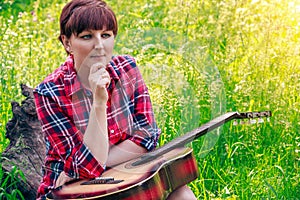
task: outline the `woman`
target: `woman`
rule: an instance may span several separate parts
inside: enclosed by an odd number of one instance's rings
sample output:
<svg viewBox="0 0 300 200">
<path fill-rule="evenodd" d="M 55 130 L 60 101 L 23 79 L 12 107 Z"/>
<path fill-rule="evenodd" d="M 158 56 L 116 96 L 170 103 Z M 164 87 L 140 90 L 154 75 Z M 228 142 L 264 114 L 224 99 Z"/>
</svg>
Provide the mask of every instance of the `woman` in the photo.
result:
<svg viewBox="0 0 300 200">
<path fill-rule="evenodd" d="M 63 8 L 60 19 L 60 39 L 68 55 L 66 61 L 40 84 L 36 88 L 34 93 L 38 116 L 41 122 L 43 131 L 45 135 L 46 147 L 47 152 L 43 169 L 43 178 L 38 191 L 38 198 L 44 199 L 51 190 L 73 179 L 100 177 L 106 167 L 110 167 L 136 157 L 156 147 L 160 131 L 157 127 L 154 117 L 151 103 L 147 88 L 137 67 L 134 59 L 130 56 L 113 56 L 114 40 L 118 31 L 117 21 L 114 13 L 102 0 L 73 0 Z M 194 196 L 187 186 L 175 190 L 169 198 L 176 197 L 181 194 L 190 199 L 190 195 Z"/>
</svg>

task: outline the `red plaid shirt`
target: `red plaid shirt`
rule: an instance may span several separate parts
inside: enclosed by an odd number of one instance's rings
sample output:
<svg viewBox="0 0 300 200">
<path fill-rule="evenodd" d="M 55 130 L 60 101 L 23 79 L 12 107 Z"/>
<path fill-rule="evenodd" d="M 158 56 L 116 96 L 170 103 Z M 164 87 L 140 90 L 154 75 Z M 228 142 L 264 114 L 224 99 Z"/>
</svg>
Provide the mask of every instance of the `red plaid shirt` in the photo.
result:
<svg viewBox="0 0 300 200">
<path fill-rule="evenodd" d="M 42 182 L 38 190 L 38 196 L 41 197 L 54 188 L 55 182 L 62 171 L 72 178 L 92 178 L 100 176 L 104 170 L 91 153 L 87 146 L 83 145 L 83 135 L 88 124 L 90 110 L 93 102 L 92 94 L 90 90 L 85 89 L 79 81 L 75 70 L 73 66 L 73 59 L 70 55 L 64 64 L 57 69 L 51 74 L 40 84 L 35 89 L 34 94 L 38 116 L 41 123 L 46 143 L 46 156 L 43 168 L 43 177 Z M 128 139 L 134 142 L 150 151 L 156 147 L 160 131 L 157 127 L 154 117 L 148 90 L 137 67 L 134 59 L 129 56 L 115 56 L 108 65 L 107 69 L 111 77 L 111 82 L 108 88 L 107 116 L 109 141 L 114 145 Z"/>
</svg>

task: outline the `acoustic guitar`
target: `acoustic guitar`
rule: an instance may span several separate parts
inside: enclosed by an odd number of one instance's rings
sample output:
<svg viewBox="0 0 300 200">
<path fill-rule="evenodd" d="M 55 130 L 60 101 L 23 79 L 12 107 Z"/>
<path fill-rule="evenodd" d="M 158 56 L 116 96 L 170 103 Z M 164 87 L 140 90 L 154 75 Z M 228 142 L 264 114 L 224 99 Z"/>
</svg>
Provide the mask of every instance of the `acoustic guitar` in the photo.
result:
<svg viewBox="0 0 300 200">
<path fill-rule="evenodd" d="M 125 200 L 166 199 L 169 194 L 174 190 L 194 180 L 198 177 L 199 173 L 196 160 L 193 154 L 193 150 L 184 146 L 188 143 L 231 120 L 248 119 L 253 123 L 254 118 L 259 118 L 258 122 L 262 122 L 264 117 L 271 117 L 271 111 L 265 111 L 261 112 L 248 112 L 244 113 L 232 112 L 227 113 L 216 118 L 188 133 L 175 139 L 151 152 L 145 154 L 135 159 L 126 162 L 109 169 L 104 172 L 101 177 L 90 180 L 78 180 L 70 182 L 53 190 L 47 197 L 49 199 L 98 199 L 117 200 L 121 199 Z"/>
</svg>

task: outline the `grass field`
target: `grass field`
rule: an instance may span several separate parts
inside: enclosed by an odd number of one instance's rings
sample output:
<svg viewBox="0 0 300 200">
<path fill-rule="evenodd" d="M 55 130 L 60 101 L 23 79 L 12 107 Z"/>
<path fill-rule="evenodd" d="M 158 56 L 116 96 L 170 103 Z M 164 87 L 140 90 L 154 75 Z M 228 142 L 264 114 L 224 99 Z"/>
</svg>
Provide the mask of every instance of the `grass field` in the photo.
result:
<svg viewBox="0 0 300 200">
<path fill-rule="evenodd" d="M 273 116 L 262 124 L 233 126 L 231 122 L 191 144 L 198 162 L 200 177 L 189 185 L 199 199 L 300 199 L 300 48 L 300 0 L 213 0 L 209 1 L 199 0 L 141 0 L 129 1 L 107 0 L 116 13 L 119 20 L 119 34 L 116 39 L 115 54 L 131 54 L 136 58 L 150 91 L 157 121 L 162 131 L 160 145 L 195 128 L 221 114 L 231 111 L 255 111 L 272 110 Z M 0 4 L 0 62 L 1 66 L 0 77 L 1 104 L 0 152 L 10 143 L 5 137 L 5 125 L 12 116 L 10 102 L 23 100 L 19 86 L 22 82 L 33 87 L 63 62 L 66 55 L 57 38 L 59 31 L 58 17 L 65 0 L 40 0 L 32 1 L 2 0 Z M 0 195 L 13 198 L 12 194 L 5 194 L 5 183 L 0 183 Z"/>
</svg>

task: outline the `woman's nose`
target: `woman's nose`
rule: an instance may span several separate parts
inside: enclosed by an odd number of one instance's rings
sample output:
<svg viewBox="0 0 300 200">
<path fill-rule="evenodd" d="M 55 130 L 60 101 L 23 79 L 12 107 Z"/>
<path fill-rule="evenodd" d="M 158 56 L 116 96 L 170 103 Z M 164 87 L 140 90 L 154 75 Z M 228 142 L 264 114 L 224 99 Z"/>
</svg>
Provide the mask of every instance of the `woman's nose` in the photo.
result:
<svg viewBox="0 0 300 200">
<path fill-rule="evenodd" d="M 97 37 L 95 43 L 95 49 L 100 49 L 104 47 L 103 43 L 103 39 L 101 37 Z"/>
</svg>

